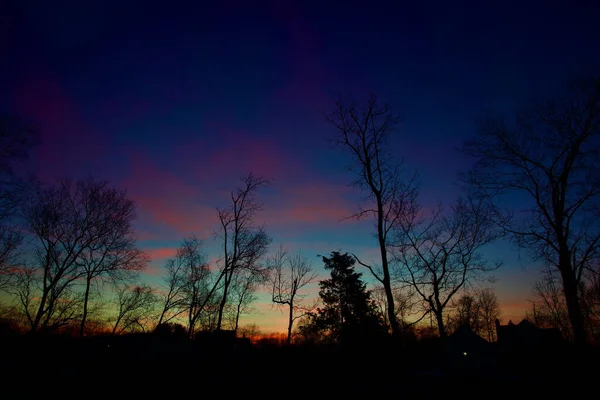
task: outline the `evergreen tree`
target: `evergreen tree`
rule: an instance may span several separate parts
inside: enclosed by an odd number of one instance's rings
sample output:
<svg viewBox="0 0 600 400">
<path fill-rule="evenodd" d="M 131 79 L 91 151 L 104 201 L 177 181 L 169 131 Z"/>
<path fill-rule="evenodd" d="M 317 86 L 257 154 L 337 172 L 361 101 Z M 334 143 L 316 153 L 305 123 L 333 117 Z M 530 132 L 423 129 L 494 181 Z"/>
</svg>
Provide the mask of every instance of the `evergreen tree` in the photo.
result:
<svg viewBox="0 0 600 400">
<path fill-rule="evenodd" d="M 323 256 L 323 261 L 326 269 L 331 271 L 331 278 L 320 282 L 320 294 L 324 307 L 317 310 L 317 315 L 313 318 L 313 322 L 327 337 L 331 341 L 342 344 L 353 344 L 366 341 L 385 334 L 385 330 L 375 304 L 371 297 L 370 291 L 366 290 L 366 285 L 361 279 L 362 274 L 354 270 L 355 259 L 347 253 L 343 254 L 334 251 L 329 258 Z"/>
</svg>

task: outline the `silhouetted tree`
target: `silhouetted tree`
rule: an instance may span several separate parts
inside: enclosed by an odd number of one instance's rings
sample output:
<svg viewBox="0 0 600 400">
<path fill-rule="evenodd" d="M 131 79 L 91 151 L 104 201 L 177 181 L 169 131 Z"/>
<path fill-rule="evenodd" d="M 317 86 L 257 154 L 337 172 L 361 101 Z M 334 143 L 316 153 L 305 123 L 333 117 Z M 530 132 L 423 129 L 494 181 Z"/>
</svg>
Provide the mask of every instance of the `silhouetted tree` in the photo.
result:
<svg viewBox="0 0 600 400">
<path fill-rule="evenodd" d="M 112 335 L 120 334 L 126 331 L 134 331 L 139 330 L 144 331 L 149 327 L 156 303 L 156 298 L 151 287 L 144 285 L 131 286 L 125 285 L 118 285 L 116 288 L 116 296 L 117 312 L 112 331 Z"/>
<path fill-rule="evenodd" d="M 448 318 L 448 322 L 447 324 L 450 331 L 460 328 L 467 328 L 476 333 L 481 333 L 481 327 L 482 317 L 479 303 L 473 294 L 467 293 L 461 295 L 456 302 L 451 302 L 449 308 L 451 308 L 453 312 Z"/>
<path fill-rule="evenodd" d="M 600 275 L 595 273 L 588 272 L 586 279 L 581 285 L 581 300 L 585 326 L 585 329 L 593 345 L 600 343 Z"/>
<path fill-rule="evenodd" d="M 535 298 L 531 301 L 532 305 L 531 315 L 528 311 L 527 317 L 537 326 L 544 328 L 554 328 L 559 329 L 564 338 L 571 341 L 573 337 L 572 327 L 569 321 L 568 310 L 563 291 L 560 286 L 560 282 L 553 269 L 545 269 L 543 273 L 542 279 L 535 282 L 533 291 Z"/>
<path fill-rule="evenodd" d="M 163 278 L 164 286 L 159 295 L 160 301 L 162 305 L 160 315 L 158 321 L 158 325 L 169 322 L 183 313 L 194 314 L 193 309 L 197 309 L 193 304 L 201 304 L 198 299 L 200 290 L 194 290 L 200 285 L 199 281 L 203 281 L 202 284 L 206 288 L 206 282 L 210 274 L 210 272 L 206 264 L 206 257 L 203 251 L 203 246 L 201 241 L 192 235 L 192 237 L 184 238 L 174 257 L 167 260 L 165 264 L 166 274 Z M 195 272 L 198 268 L 200 273 Z"/>
<path fill-rule="evenodd" d="M 323 257 L 325 269 L 330 271 L 331 278 L 319 282 L 320 289 L 319 293 L 324 308 L 318 308 L 314 322 L 319 329 L 325 332 L 329 341 L 345 345 L 364 342 L 368 340 L 373 340 L 385 334 L 385 329 L 379 316 L 376 305 L 370 296 L 370 291 L 366 290 L 366 285 L 361 279 L 362 274 L 354 271 L 355 258 L 347 253 L 342 254 L 334 250 L 329 258 Z"/>
<path fill-rule="evenodd" d="M 481 124 L 478 135 L 464 144 L 464 153 L 475 161 L 472 169 L 462 176 L 463 180 L 497 207 L 497 221 L 518 246 L 531 252 L 534 258 L 555 267 L 560 275 L 569 317 L 576 343 L 584 345 L 586 337 L 580 301 L 579 284 L 585 269 L 597 269 L 600 241 L 600 164 L 600 80 L 596 76 L 573 81 L 562 98 L 537 104 L 523 109 L 518 115 L 514 125 L 509 125 L 501 118 L 489 118 Z M 514 194 L 517 200 L 510 202 Z"/>
<path fill-rule="evenodd" d="M 354 102 L 347 104 L 338 99 L 334 110 L 326 119 L 339 131 L 336 142 L 350 154 L 353 160 L 351 170 L 358 176 L 352 184 L 364 191 L 367 205 L 353 216 L 359 219 L 371 215 L 375 220 L 376 233 L 381 259 L 381 269 L 379 273 L 374 267 L 357 260 L 362 265 L 368 268 L 376 279 L 383 285 L 386 294 L 388 319 L 394 335 L 400 333 L 396 317 L 389 263 L 388 244 L 389 235 L 396 225 L 398 214 L 395 210 L 403 198 L 415 190 L 416 175 L 407 181 L 401 178 L 400 163 L 394 161 L 389 148 L 388 139 L 399 120 L 390 110 L 387 105 L 380 106 L 373 94 L 367 101 L 365 106 L 361 106 Z"/>
<path fill-rule="evenodd" d="M 12 290 L 15 295 L 23 315 L 27 321 L 29 331 L 33 332 L 40 331 L 46 333 L 53 332 L 73 324 L 76 320 L 80 320 L 83 307 L 83 296 L 73 290 L 73 286 L 69 284 L 59 284 L 54 286 L 48 290 L 46 300 L 49 305 L 44 311 L 43 315 L 40 319 L 39 330 L 33 331 L 32 324 L 36 317 L 41 305 L 41 300 L 38 289 L 41 284 L 42 278 L 39 273 L 38 269 L 30 267 L 21 267 L 16 277 Z"/>
<path fill-rule="evenodd" d="M 37 188 L 23 208 L 26 232 L 32 236 L 32 264 L 30 268 L 21 270 L 20 289 L 19 297 L 30 322 L 32 332 L 36 332 L 40 327 L 46 329 L 57 306 L 64 304 L 63 296 L 69 292 L 76 281 L 83 278 L 88 282 L 102 274 L 132 267 L 138 269 L 142 267 L 145 260 L 140 252 L 133 247 L 133 241 L 128 238 L 119 238 L 117 233 L 132 232 L 127 228 L 131 222 L 132 205 L 127 201 L 122 193 L 109 188 L 105 183 L 90 178 L 74 182 L 67 179 L 59 180 L 55 186 Z M 25 300 L 27 296 L 35 295 L 36 311 L 31 310 L 32 301 Z M 96 257 L 95 251 L 104 252 L 105 257 Z M 114 246 L 114 243 L 124 244 L 125 247 Z M 85 309 L 85 297 L 81 306 Z M 27 289 L 22 285 L 30 285 Z M 105 201 L 109 204 L 100 204 Z M 125 204 L 124 208 L 118 206 Z"/>
<path fill-rule="evenodd" d="M 432 312 L 436 319 L 440 336 L 447 336 L 444 321 L 444 310 L 459 290 L 472 281 L 481 277 L 483 273 L 499 268 L 500 263 L 490 264 L 481 254 L 481 249 L 497 237 L 495 226 L 490 217 L 490 211 L 485 203 L 468 196 L 464 198 L 459 198 L 449 214 L 445 214 L 441 206 L 434 210 L 430 216 L 426 215 L 414 198 L 410 207 L 404 207 L 397 224 L 394 246 L 394 258 L 402 267 L 398 272 L 397 279 L 411 286 L 426 306 L 426 313 Z"/>
<path fill-rule="evenodd" d="M 166 322 L 157 324 L 153 332 L 153 333 L 160 336 L 171 337 L 188 338 L 188 333 L 186 328 L 182 325 L 178 323 Z"/>
<path fill-rule="evenodd" d="M 222 209 L 218 209 L 218 215 L 221 227 L 219 234 L 222 240 L 222 246 L 223 256 L 219 281 L 222 279 L 222 295 L 218 313 L 217 330 L 221 329 L 223 315 L 229 296 L 229 289 L 237 273 L 242 270 L 252 275 L 258 280 L 264 280 L 267 276 L 267 269 L 260 263 L 261 259 L 266 253 L 271 240 L 267 234 L 264 226 L 255 225 L 254 215 L 262 209 L 262 204 L 256 201 L 256 192 L 262 187 L 268 184 L 268 180 L 261 177 L 256 177 L 251 173 L 242 178 L 242 186 L 231 192 L 231 203 L 229 207 Z"/>
<path fill-rule="evenodd" d="M 84 195 L 86 219 L 95 221 L 93 228 L 81 232 L 83 236 L 88 236 L 87 245 L 82 249 L 76 262 L 82 269 L 82 274 L 85 284 L 83 307 L 83 312 L 80 325 L 80 335 L 84 336 L 86 319 L 88 314 L 88 304 L 91 286 L 95 280 L 118 279 L 128 278 L 123 274 L 139 271 L 145 268 L 148 261 L 147 257 L 137 246 L 133 224 L 136 206 L 134 202 L 126 197 L 126 191 L 108 187 L 108 182 L 89 179 L 82 182 L 82 188 Z"/>
<path fill-rule="evenodd" d="M 264 280 L 262 276 L 257 277 L 256 275 L 245 271 L 239 271 L 235 276 L 230 288 L 232 299 L 231 303 L 233 307 L 232 320 L 232 326 L 237 335 L 239 324 L 240 315 L 253 312 L 252 304 L 257 298 L 256 293 L 258 290 L 260 285 Z"/>
<path fill-rule="evenodd" d="M 182 286 L 181 291 L 183 295 L 182 305 L 187 313 L 188 325 L 188 334 L 191 339 L 196 332 L 196 325 L 207 305 L 213 297 L 218 283 L 213 283 L 209 280 L 211 274 L 203 248 L 202 242 L 195 237 L 191 237 L 184 240 L 176 255 L 175 263 L 182 266 L 183 274 Z"/>
<path fill-rule="evenodd" d="M 313 313 L 309 313 L 299 318 L 295 328 L 297 337 L 299 338 L 302 344 L 314 345 L 327 342 L 326 333 L 320 323 L 319 323 L 317 314 Z"/>
<path fill-rule="evenodd" d="M 248 324 L 243 326 L 239 328 L 239 334 L 243 337 L 253 340 L 258 338 L 262 333 L 259 327 L 254 323 L 250 324 Z"/>
<path fill-rule="evenodd" d="M 21 259 L 21 254 L 19 251 L 19 246 L 22 241 L 22 236 L 17 227 L 5 221 L 0 223 L 0 291 L 2 290 L 9 289 L 14 283 L 13 279 L 16 275 L 17 269 Z"/>
<path fill-rule="evenodd" d="M 166 275 L 163 278 L 164 284 L 158 294 L 162 306 L 157 325 L 167 324 L 173 319 L 177 317 L 186 311 L 184 291 L 184 285 L 186 277 L 186 263 L 184 259 L 178 251 L 175 257 L 168 259 L 165 264 Z"/>
<path fill-rule="evenodd" d="M 409 287 L 397 287 L 393 288 L 396 319 L 403 331 L 410 326 L 420 321 L 409 321 L 409 316 L 413 314 L 416 307 L 419 301 Z M 378 286 L 371 291 L 372 297 L 375 302 L 382 317 L 384 325 L 389 329 L 390 329 L 387 310 L 387 299 L 385 294 L 385 290 L 382 286 Z"/>
<path fill-rule="evenodd" d="M 476 298 L 479 306 L 481 321 L 481 330 L 480 334 L 486 338 L 491 342 L 497 340 L 495 321 L 501 317 L 501 311 L 497 296 L 493 290 L 489 288 L 485 288 L 476 292 Z"/>
<path fill-rule="evenodd" d="M 305 308 L 302 303 L 308 294 L 299 292 L 306 286 L 315 280 L 318 276 L 308 259 L 299 252 L 291 256 L 289 256 L 284 248 L 280 246 L 280 250 L 274 255 L 270 261 L 271 269 L 271 275 L 270 277 L 272 302 L 276 304 L 280 309 L 285 306 L 288 310 L 287 345 L 291 344 L 293 324 L 296 320 L 313 311 L 317 304 Z"/>
</svg>

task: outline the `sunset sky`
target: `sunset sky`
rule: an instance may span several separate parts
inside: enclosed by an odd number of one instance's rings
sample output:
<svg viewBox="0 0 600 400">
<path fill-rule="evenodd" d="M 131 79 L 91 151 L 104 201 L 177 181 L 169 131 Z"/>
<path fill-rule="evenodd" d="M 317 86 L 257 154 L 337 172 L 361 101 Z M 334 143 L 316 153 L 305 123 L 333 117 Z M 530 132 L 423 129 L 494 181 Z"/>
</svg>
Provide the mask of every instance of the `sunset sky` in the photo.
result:
<svg viewBox="0 0 600 400">
<path fill-rule="evenodd" d="M 0 112 L 19 115 L 39 127 L 40 143 L 20 169 L 34 172 L 44 181 L 66 175 L 77 177 L 89 174 L 127 189 L 128 195 L 137 202 L 139 245 L 153 258 L 144 277 L 154 284 L 160 281 L 161 268 L 185 236 L 192 234 L 204 239 L 211 260 L 220 255 L 212 234 L 218 228 L 216 207 L 227 205 L 229 191 L 237 186 L 239 177 L 250 172 L 273 179 L 273 184 L 259 194 L 265 208 L 256 221 L 265 223 L 273 240 L 272 251 L 282 244 L 309 257 L 323 278 L 327 276 L 317 255 L 337 250 L 354 252 L 366 259 L 376 260 L 377 250 L 370 222 L 341 221 L 355 211 L 361 194 L 349 185 L 353 177 L 346 169 L 350 159 L 329 143 L 336 133 L 322 115 L 332 109 L 336 96 L 363 100 L 373 91 L 403 119 L 392 141 L 394 156 L 405 158 L 405 169 L 420 171 L 422 202 L 428 206 L 440 201 L 448 205 L 457 195 L 455 172 L 468 166 L 455 149 L 477 130 L 477 120 L 491 113 L 509 116 L 526 101 L 551 93 L 573 75 L 592 71 L 600 66 L 600 9 L 598 1 L 342 1 L 134 1 L 58 1 L 8 0 L 0 9 Z M 501 242 L 488 250 L 491 257 L 502 256 L 505 263 L 494 286 L 502 306 L 504 321 L 521 319 L 528 304 L 537 269 L 511 246 Z M 266 332 L 285 329 L 285 316 L 273 309 L 264 294 L 255 306 L 261 313 L 244 318 L 244 323 L 255 322 Z"/>
</svg>

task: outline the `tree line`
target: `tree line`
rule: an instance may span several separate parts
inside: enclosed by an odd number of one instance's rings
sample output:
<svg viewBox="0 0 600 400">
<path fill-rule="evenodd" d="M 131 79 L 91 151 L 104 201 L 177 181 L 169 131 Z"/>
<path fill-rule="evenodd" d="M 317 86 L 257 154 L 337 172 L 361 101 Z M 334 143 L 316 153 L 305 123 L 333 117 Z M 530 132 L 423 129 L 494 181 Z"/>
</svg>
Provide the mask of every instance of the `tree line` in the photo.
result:
<svg viewBox="0 0 600 400">
<path fill-rule="evenodd" d="M 105 324 L 109 313 L 110 333 L 177 328 L 190 338 L 200 331 L 240 330 L 240 316 L 250 312 L 260 288 L 270 293 L 273 305 L 287 314 L 287 343 L 294 338 L 316 342 L 342 342 L 381 335 L 398 338 L 429 322 L 429 329 L 443 337 L 460 326 L 467 326 L 492 341 L 494 337 L 493 321 L 500 316 L 496 296 L 487 284 L 491 272 L 501 267 L 503 261 L 488 259 L 485 249 L 498 240 L 509 240 L 543 266 L 544 275 L 534 288 L 530 319 L 538 325 L 559 327 L 565 337 L 582 346 L 597 337 L 600 309 L 599 259 L 600 233 L 600 179 L 599 172 L 600 80 L 593 76 L 573 80 L 559 96 L 521 108 L 512 122 L 502 117 L 489 117 L 481 121 L 477 131 L 459 150 L 472 163 L 468 169 L 457 173 L 461 194 L 450 204 L 439 203 L 436 207 L 423 207 L 418 171 L 409 171 L 389 141 L 400 121 L 396 114 L 373 95 L 363 103 L 338 100 L 326 119 L 341 150 L 350 157 L 351 183 L 365 195 L 353 218 L 372 220 L 374 236 L 379 255 L 378 262 L 370 263 L 351 252 L 334 251 L 321 259 L 332 278 L 319 281 L 319 298 L 310 298 L 310 287 L 319 278 L 311 261 L 299 251 L 293 255 L 283 246 L 271 255 L 272 240 L 259 216 L 264 207 L 257 196 L 270 180 L 250 173 L 242 177 L 227 203 L 217 209 L 219 254 L 214 266 L 209 264 L 204 241 L 194 236 L 183 238 L 175 255 L 163 264 L 163 284 L 153 288 L 139 279 L 150 259 L 137 245 L 135 229 L 136 206 L 124 190 L 112 187 L 109 182 L 91 177 L 79 180 L 61 179 L 49 184 L 15 176 L 11 168 L 13 161 L 24 156 L 35 143 L 35 133 L 21 121 L 3 116 L 0 121 L 0 175 L 0 290 L 11 298 L 2 313 L 34 334 L 69 329 L 82 336 Z M 366 270 L 375 285 L 368 291 L 357 268 Z"/>
</svg>

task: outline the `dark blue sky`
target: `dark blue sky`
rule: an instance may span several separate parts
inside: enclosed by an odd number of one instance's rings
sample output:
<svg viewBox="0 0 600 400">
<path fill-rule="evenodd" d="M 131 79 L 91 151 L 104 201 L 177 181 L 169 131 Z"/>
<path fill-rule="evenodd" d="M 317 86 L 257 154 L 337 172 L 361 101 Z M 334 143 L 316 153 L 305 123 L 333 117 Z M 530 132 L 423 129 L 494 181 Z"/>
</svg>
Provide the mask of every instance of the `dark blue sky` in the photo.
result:
<svg viewBox="0 0 600 400">
<path fill-rule="evenodd" d="M 337 94 L 362 100 L 372 91 L 401 115 L 403 121 L 393 141 L 395 155 L 405 157 L 407 169 L 420 169 L 424 202 L 451 201 L 455 193 L 452 184 L 457 169 L 465 165 L 454 149 L 476 131 L 476 120 L 491 112 L 509 115 L 527 100 L 553 92 L 571 76 L 600 70 L 600 6 L 595 1 L 422 1 L 219 1 L 215 2 L 141 1 L 7 1 L 0 10 L 0 111 L 25 117 L 40 128 L 41 142 L 26 165 L 45 179 L 68 174 L 92 173 L 126 187 L 139 206 L 140 243 L 152 252 L 156 269 L 185 233 L 210 238 L 216 219 L 215 209 L 239 176 L 251 170 L 275 178 L 276 184 L 266 193 L 266 219 L 276 242 L 317 254 L 338 248 L 375 255 L 374 243 L 362 224 L 338 222 L 355 208 L 356 192 L 345 186 L 351 179 L 344 168 L 348 160 L 327 142 L 335 132 L 324 122 L 322 113 L 331 109 Z M 509 314 L 517 314 L 530 289 L 521 268 L 509 260 L 498 285 Z"/>
</svg>

